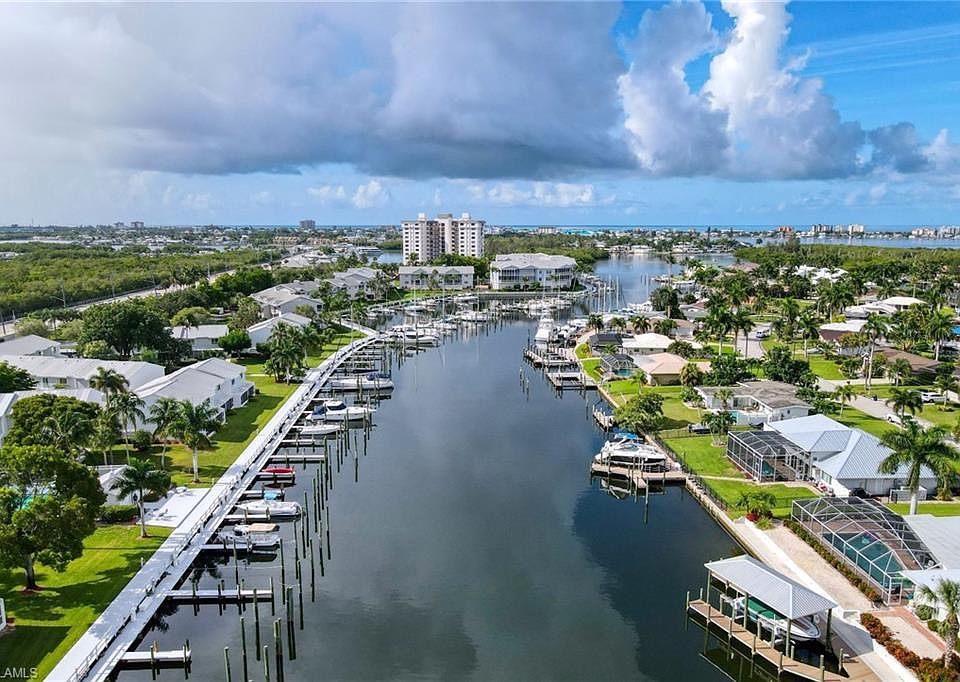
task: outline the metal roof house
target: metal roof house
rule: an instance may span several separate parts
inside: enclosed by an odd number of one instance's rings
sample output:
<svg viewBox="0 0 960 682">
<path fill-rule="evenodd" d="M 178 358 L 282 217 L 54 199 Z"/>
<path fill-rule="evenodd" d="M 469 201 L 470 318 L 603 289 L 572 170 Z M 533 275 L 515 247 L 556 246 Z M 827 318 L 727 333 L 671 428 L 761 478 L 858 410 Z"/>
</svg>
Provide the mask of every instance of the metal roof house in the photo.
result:
<svg viewBox="0 0 960 682">
<path fill-rule="evenodd" d="M 275 328 L 280 324 L 287 324 L 299 328 L 310 324 L 311 320 L 306 317 L 296 313 L 288 312 L 256 323 L 250 326 L 246 330 L 251 342 L 251 345 L 254 349 L 259 344 L 268 342 Z"/>
<path fill-rule="evenodd" d="M 0 341 L 0 355 L 60 356 L 61 343 L 57 341 L 52 340 L 36 335 L 30 334 L 9 339 L 4 341 Z"/>
<path fill-rule="evenodd" d="M 171 336 L 176 339 L 189 341 L 191 345 L 191 350 L 194 355 L 222 351 L 216 342 L 230 331 L 226 324 L 201 324 L 196 326 L 178 325 L 170 328 Z"/>
<path fill-rule="evenodd" d="M 35 380 L 37 389 L 51 389 L 55 388 L 76 389 L 89 388 L 89 382 L 99 368 L 112 369 L 127 378 L 129 388 L 133 390 L 147 382 L 164 375 L 164 368 L 152 363 L 136 361 L 115 361 L 84 358 L 73 358 L 29 355 L 12 356 L 0 355 L 0 359 L 28 372 Z"/>
<path fill-rule="evenodd" d="M 246 404 L 255 392 L 255 385 L 246 379 L 246 370 L 243 366 L 218 358 L 210 358 L 182 368 L 139 387 L 135 392 L 145 401 L 145 413 L 149 413 L 150 408 L 159 398 L 164 397 L 187 401 L 194 405 L 208 402 L 216 410 L 220 419 L 225 419 L 227 411 Z"/>
<path fill-rule="evenodd" d="M 888 495 L 898 484 L 906 479 L 908 468 L 904 466 L 893 474 L 883 474 L 878 471 L 880 464 L 891 452 L 877 437 L 858 429 L 852 429 L 823 415 L 819 414 L 765 423 L 763 432 L 733 432 L 729 435 L 727 454 L 738 466 L 758 481 L 793 480 L 809 480 L 828 493 L 843 497 L 858 489 L 875 496 Z M 925 469 L 921 478 L 921 487 L 932 487 L 936 486 L 936 477 L 932 471 Z"/>
</svg>

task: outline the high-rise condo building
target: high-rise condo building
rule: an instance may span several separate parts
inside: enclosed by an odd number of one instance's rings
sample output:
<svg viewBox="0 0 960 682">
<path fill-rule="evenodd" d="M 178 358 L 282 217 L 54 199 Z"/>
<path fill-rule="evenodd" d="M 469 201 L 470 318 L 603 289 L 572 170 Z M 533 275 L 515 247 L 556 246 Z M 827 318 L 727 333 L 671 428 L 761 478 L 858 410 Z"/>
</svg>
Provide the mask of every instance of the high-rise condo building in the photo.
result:
<svg viewBox="0 0 960 682">
<path fill-rule="evenodd" d="M 462 213 L 460 218 L 454 218 L 452 214 L 439 214 L 436 219 L 428 219 L 425 213 L 419 213 L 417 220 L 402 221 L 403 241 L 403 261 L 408 264 L 413 260 L 420 262 L 429 262 L 443 254 L 456 254 L 465 256 L 478 257 L 483 256 L 483 234 L 485 221 L 472 218 L 469 213 Z"/>
</svg>

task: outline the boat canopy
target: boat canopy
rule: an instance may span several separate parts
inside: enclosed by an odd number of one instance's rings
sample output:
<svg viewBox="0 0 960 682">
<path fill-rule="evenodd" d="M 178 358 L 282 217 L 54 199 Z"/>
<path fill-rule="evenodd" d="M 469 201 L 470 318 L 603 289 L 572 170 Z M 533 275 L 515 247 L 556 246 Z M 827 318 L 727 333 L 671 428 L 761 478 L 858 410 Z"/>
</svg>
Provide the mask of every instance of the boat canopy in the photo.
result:
<svg viewBox="0 0 960 682">
<path fill-rule="evenodd" d="M 836 607 L 837 603 L 807 588 L 772 568 L 751 557 L 743 555 L 704 564 L 709 573 L 746 595 L 762 602 L 780 615 L 792 620 L 828 611 Z"/>
</svg>

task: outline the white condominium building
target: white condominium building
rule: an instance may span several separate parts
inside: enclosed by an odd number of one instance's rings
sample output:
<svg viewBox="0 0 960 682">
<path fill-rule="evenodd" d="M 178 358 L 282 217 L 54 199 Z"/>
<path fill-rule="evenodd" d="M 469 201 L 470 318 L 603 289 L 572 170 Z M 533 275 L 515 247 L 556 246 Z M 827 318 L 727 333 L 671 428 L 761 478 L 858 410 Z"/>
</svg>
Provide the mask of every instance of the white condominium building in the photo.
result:
<svg viewBox="0 0 960 682">
<path fill-rule="evenodd" d="M 559 255 L 549 255 L 541 253 L 524 253 L 520 254 L 501 254 L 495 258 L 490 267 L 490 287 L 495 290 L 508 289 L 524 289 L 535 287 L 546 289 L 558 289 L 571 287 L 573 281 L 576 265 L 575 258 Z"/>
<path fill-rule="evenodd" d="M 417 220 L 402 221 L 403 241 L 403 263 L 410 263 L 414 254 L 416 262 L 429 262 L 443 254 L 454 254 L 475 257 L 483 256 L 483 236 L 485 221 L 472 218 L 469 213 L 463 213 L 460 218 L 454 218 L 452 214 L 439 214 L 436 219 L 428 219 L 425 213 L 419 213 Z"/>
</svg>

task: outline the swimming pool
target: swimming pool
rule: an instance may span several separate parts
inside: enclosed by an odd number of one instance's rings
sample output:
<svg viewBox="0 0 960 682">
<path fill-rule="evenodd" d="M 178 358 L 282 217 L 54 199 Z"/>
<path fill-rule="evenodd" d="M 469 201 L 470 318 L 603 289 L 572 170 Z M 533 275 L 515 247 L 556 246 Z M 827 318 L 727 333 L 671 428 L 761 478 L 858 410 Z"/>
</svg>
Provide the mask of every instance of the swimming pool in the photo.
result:
<svg viewBox="0 0 960 682">
<path fill-rule="evenodd" d="M 891 584 L 903 567 L 892 550 L 888 546 L 868 532 L 858 533 L 830 533 L 825 536 L 833 546 L 842 552 L 849 559 L 881 585 L 887 586 Z"/>
</svg>

